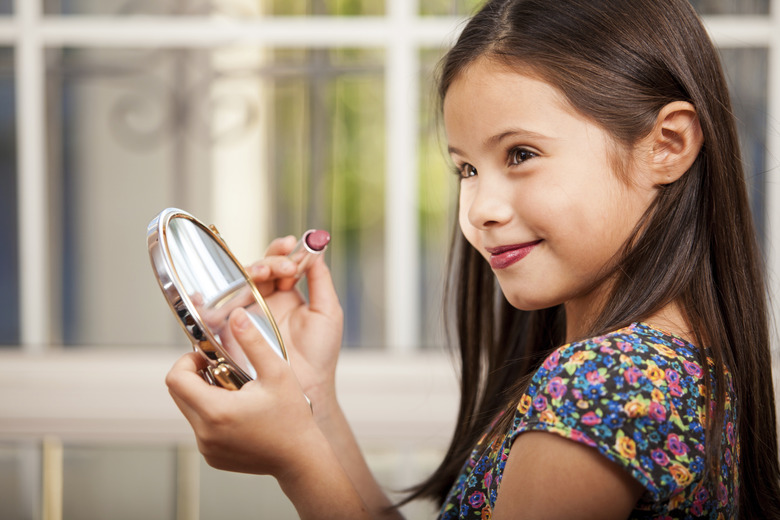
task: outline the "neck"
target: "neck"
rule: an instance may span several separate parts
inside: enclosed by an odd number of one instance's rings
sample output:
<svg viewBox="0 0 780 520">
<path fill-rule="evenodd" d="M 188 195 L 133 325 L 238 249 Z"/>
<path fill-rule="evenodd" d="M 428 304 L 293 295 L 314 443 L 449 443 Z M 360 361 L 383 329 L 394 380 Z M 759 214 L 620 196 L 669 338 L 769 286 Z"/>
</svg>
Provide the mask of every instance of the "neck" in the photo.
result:
<svg viewBox="0 0 780 520">
<path fill-rule="evenodd" d="M 600 302 L 594 294 L 589 298 L 572 300 L 564 304 L 566 315 L 566 342 L 568 343 L 587 336 L 597 315 L 596 310 L 601 308 Z M 635 321 L 642 321 L 653 327 L 678 336 L 695 345 L 696 340 L 692 330 L 688 324 L 680 307 L 675 301 L 666 305 L 657 311 L 647 316 L 638 316 Z"/>
<path fill-rule="evenodd" d="M 569 343 L 586 337 L 591 329 L 595 319 L 597 318 L 600 309 L 603 309 L 607 292 L 603 285 L 585 294 L 572 299 L 564 303 L 565 314 L 566 318 L 566 342 Z"/>
</svg>

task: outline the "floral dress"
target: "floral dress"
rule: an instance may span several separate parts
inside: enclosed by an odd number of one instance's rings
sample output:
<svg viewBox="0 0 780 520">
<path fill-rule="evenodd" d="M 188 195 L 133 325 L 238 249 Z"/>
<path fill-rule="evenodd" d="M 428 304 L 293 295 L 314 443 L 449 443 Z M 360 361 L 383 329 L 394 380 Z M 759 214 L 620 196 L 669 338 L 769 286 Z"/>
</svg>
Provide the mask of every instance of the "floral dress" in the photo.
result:
<svg viewBox="0 0 780 520">
<path fill-rule="evenodd" d="M 597 449 L 601 454 L 624 469 L 646 489 L 629 518 L 636 519 L 729 518 L 735 516 L 738 497 L 739 441 L 736 432 L 736 402 L 730 374 L 726 372 L 727 387 L 722 435 L 722 461 L 716 485 L 708 489 L 702 482 L 705 474 L 704 383 L 702 367 L 698 361 L 697 348 L 684 340 L 641 323 L 637 323 L 613 333 L 566 345 L 555 350 L 535 373 L 528 389 L 521 399 L 509 431 L 487 446 L 480 440 L 441 508 L 440 519 L 489 519 L 500 489 L 502 475 L 513 441 L 525 431 L 547 431 Z M 708 369 L 714 370 L 711 360 Z"/>
</svg>

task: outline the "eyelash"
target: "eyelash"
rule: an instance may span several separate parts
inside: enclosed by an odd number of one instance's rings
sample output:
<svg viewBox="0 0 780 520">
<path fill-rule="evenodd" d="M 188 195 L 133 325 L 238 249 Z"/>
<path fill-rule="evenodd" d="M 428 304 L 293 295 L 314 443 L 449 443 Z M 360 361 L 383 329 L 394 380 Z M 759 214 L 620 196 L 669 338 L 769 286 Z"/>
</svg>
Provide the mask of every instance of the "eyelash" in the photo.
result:
<svg viewBox="0 0 780 520">
<path fill-rule="evenodd" d="M 477 172 L 476 168 L 471 165 L 472 164 L 466 163 L 461 164 L 455 167 L 454 172 L 461 179 L 466 179 L 471 177 L 476 176 Z M 472 175 L 465 173 L 470 170 L 474 174 Z"/>
<path fill-rule="evenodd" d="M 537 156 L 537 154 L 526 148 L 520 147 L 515 147 L 510 150 L 508 154 L 509 158 L 509 164 L 513 166 L 518 165 L 527 161 Z M 522 160 L 517 158 L 522 155 L 526 156 Z"/>
<path fill-rule="evenodd" d="M 537 156 L 536 153 L 522 147 L 513 147 L 508 152 L 508 166 L 517 166 Z M 466 179 L 477 175 L 478 172 L 474 166 L 468 163 L 463 163 L 455 167 L 454 173 L 462 179 Z"/>
</svg>

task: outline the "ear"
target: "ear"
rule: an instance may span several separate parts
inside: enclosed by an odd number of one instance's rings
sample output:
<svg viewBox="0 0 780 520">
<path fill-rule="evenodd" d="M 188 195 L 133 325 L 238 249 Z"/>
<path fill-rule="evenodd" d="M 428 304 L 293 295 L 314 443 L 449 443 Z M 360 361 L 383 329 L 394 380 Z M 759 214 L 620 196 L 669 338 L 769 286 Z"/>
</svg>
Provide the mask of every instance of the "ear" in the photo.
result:
<svg viewBox="0 0 780 520">
<path fill-rule="evenodd" d="M 654 185 L 663 185 L 673 183 L 685 174 L 693 164 L 698 155 L 703 143 L 703 137 L 697 113 L 694 106 L 687 102 L 677 101 L 665 105 L 658 114 L 655 125 L 645 141 L 650 153 L 649 169 Z"/>
</svg>

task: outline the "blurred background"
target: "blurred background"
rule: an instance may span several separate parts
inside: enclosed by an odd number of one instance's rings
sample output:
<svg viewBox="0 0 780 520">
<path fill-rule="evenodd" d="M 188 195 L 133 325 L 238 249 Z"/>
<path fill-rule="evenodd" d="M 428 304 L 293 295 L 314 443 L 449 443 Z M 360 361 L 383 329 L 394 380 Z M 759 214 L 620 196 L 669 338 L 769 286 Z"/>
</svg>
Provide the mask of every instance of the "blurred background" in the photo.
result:
<svg viewBox="0 0 780 520">
<path fill-rule="evenodd" d="M 296 518 L 273 479 L 218 472 L 202 463 L 189 428 L 167 394 L 162 379 L 173 361 L 190 347 L 170 313 L 153 276 L 145 244 L 146 226 L 164 207 L 180 207 L 217 226 L 242 263 L 259 259 L 271 238 L 323 227 L 334 236 L 327 255 L 347 318 L 339 382 L 340 396 L 370 463 L 387 489 L 398 490 L 419 480 L 435 467 L 450 437 L 457 401 L 457 386 L 449 357 L 445 354 L 440 295 L 457 184 L 446 164 L 432 87 L 434 67 L 468 15 L 483 2 L 471 0 L 0 0 L 0 427 L 0 519 L 206 519 L 231 516 Z M 780 154 L 780 5 L 770 0 L 694 0 L 720 50 L 732 89 L 746 161 L 753 207 L 771 271 L 778 262 L 774 235 L 780 233 L 780 193 L 768 174 L 777 173 Z M 432 508 L 420 503 L 405 510 L 411 518 L 431 518 Z"/>
</svg>

